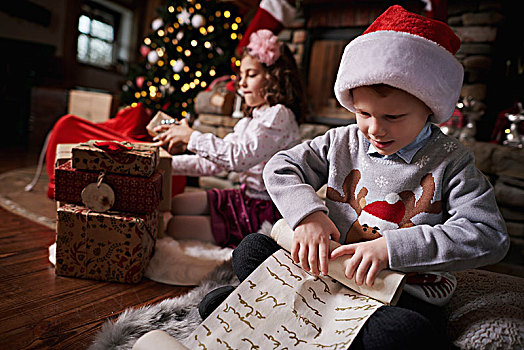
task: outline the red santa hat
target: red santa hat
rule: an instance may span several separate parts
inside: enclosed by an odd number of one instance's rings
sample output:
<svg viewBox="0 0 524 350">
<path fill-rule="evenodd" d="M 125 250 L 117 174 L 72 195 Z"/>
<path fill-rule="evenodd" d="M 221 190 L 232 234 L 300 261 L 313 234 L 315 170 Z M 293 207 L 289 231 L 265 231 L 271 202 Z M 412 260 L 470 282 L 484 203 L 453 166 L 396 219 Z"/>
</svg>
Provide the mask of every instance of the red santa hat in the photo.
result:
<svg viewBox="0 0 524 350">
<path fill-rule="evenodd" d="M 259 7 L 244 34 L 236 49 L 238 56 L 240 56 L 243 48 L 249 44 L 249 39 L 252 33 L 257 31 L 260 29 L 267 29 L 271 31 L 276 35 L 284 28 L 285 24 L 293 21 L 298 11 L 285 0 L 261 0 Z"/>
<path fill-rule="evenodd" d="M 361 86 L 377 84 L 386 84 L 410 93 L 425 103 L 434 112 L 430 121 L 439 124 L 450 118 L 460 95 L 463 79 L 463 67 L 454 56 L 460 46 L 460 40 L 447 24 L 409 12 L 397 4 L 389 8 L 373 22 L 365 32 L 347 45 L 342 57 L 334 88 L 337 99 L 347 109 L 354 112 L 353 100 L 349 90 Z"/>
<path fill-rule="evenodd" d="M 366 225 L 369 227 L 377 227 L 380 231 L 399 228 L 399 225 L 405 213 L 405 207 L 398 194 L 392 193 L 386 196 L 384 201 L 376 201 L 364 207 L 358 219 L 359 223 L 362 225 Z"/>
</svg>

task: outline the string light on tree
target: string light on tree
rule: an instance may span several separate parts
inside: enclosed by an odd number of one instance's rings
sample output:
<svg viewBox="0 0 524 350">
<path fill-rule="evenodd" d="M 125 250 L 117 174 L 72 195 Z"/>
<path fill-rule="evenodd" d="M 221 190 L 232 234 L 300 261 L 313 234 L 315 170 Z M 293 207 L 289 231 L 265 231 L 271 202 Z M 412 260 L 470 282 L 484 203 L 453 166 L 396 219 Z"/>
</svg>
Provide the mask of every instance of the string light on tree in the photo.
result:
<svg viewBox="0 0 524 350">
<path fill-rule="evenodd" d="M 151 24 L 153 31 L 156 31 L 164 25 L 163 20 L 160 18 L 156 18 Z"/>
<path fill-rule="evenodd" d="M 155 110 L 160 108 L 177 117 L 193 112 L 193 103 L 197 93 L 209 86 L 210 82 L 217 77 L 233 74 L 232 67 L 238 66 L 239 60 L 232 59 L 243 29 L 243 23 L 233 3 L 213 0 L 167 0 L 166 6 L 158 10 L 158 16 L 151 24 L 151 33 L 145 38 L 139 49 L 142 60 L 135 66 L 130 67 L 127 82 L 122 89 L 121 101 L 128 105 L 143 103 L 147 107 Z"/>
</svg>

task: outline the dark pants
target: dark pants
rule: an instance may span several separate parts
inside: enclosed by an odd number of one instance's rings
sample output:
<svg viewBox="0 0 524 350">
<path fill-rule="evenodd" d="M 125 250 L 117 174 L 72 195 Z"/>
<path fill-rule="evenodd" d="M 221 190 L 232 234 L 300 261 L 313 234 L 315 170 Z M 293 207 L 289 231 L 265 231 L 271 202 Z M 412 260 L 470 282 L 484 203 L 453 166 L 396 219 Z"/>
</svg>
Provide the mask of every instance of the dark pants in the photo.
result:
<svg viewBox="0 0 524 350">
<path fill-rule="evenodd" d="M 447 339 L 445 327 L 445 315 L 443 309 L 415 298 L 404 292 L 399 299 L 397 306 L 383 306 L 370 316 L 351 345 L 350 349 L 449 349 L 453 348 Z M 262 234 L 255 233 L 246 236 L 233 252 L 233 268 L 240 281 L 246 279 L 259 265 L 281 247 L 271 238 Z"/>
</svg>

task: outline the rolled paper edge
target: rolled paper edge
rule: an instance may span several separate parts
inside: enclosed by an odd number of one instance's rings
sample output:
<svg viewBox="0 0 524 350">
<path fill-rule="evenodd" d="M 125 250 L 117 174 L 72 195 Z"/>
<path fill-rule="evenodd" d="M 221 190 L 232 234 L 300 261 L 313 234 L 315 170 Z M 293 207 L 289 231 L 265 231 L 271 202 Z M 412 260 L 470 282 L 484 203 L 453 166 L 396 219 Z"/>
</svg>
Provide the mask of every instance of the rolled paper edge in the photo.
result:
<svg viewBox="0 0 524 350">
<path fill-rule="evenodd" d="M 396 305 L 402 291 L 406 278 L 406 274 L 388 269 L 383 270 L 378 274 L 372 287 L 365 285 L 357 285 L 354 279 L 348 279 L 345 275 L 345 266 L 349 263 L 350 257 L 342 256 L 328 262 L 328 276 L 334 279 L 356 292 L 374 299 L 388 305 Z M 286 223 L 284 219 L 280 219 L 274 225 L 270 235 L 282 248 L 290 252 L 292 246 L 294 233 L 290 226 Z M 341 245 L 337 242 L 331 240 L 330 245 L 330 251 Z"/>
</svg>

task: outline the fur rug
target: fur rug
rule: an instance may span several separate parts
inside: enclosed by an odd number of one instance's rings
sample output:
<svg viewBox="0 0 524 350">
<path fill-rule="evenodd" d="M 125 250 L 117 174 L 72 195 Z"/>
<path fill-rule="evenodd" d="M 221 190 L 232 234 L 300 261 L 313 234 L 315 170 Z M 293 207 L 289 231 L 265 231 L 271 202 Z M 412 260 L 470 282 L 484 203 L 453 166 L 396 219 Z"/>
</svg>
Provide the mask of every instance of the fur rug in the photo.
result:
<svg viewBox="0 0 524 350">
<path fill-rule="evenodd" d="M 128 309 L 121 314 L 116 321 L 106 321 L 101 330 L 96 336 L 89 350 L 118 350 L 131 349 L 139 337 L 150 331 L 159 329 L 167 332 L 172 336 L 181 341 L 188 337 L 202 321 L 198 311 L 198 304 L 207 293 L 219 287 L 227 285 L 238 285 L 239 282 L 232 270 L 231 261 L 227 261 L 217 267 L 200 285 L 183 296 L 167 299 L 157 304 L 136 309 Z"/>
<path fill-rule="evenodd" d="M 219 265 L 225 261 L 230 260 L 233 249 L 229 248 L 222 248 L 212 244 L 193 240 L 188 240 L 178 241 L 170 237 L 165 237 L 157 240 L 155 247 L 155 252 L 145 271 L 145 276 L 154 281 L 166 284 L 177 285 L 188 285 L 193 286 L 197 285 Z"/>
</svg>

